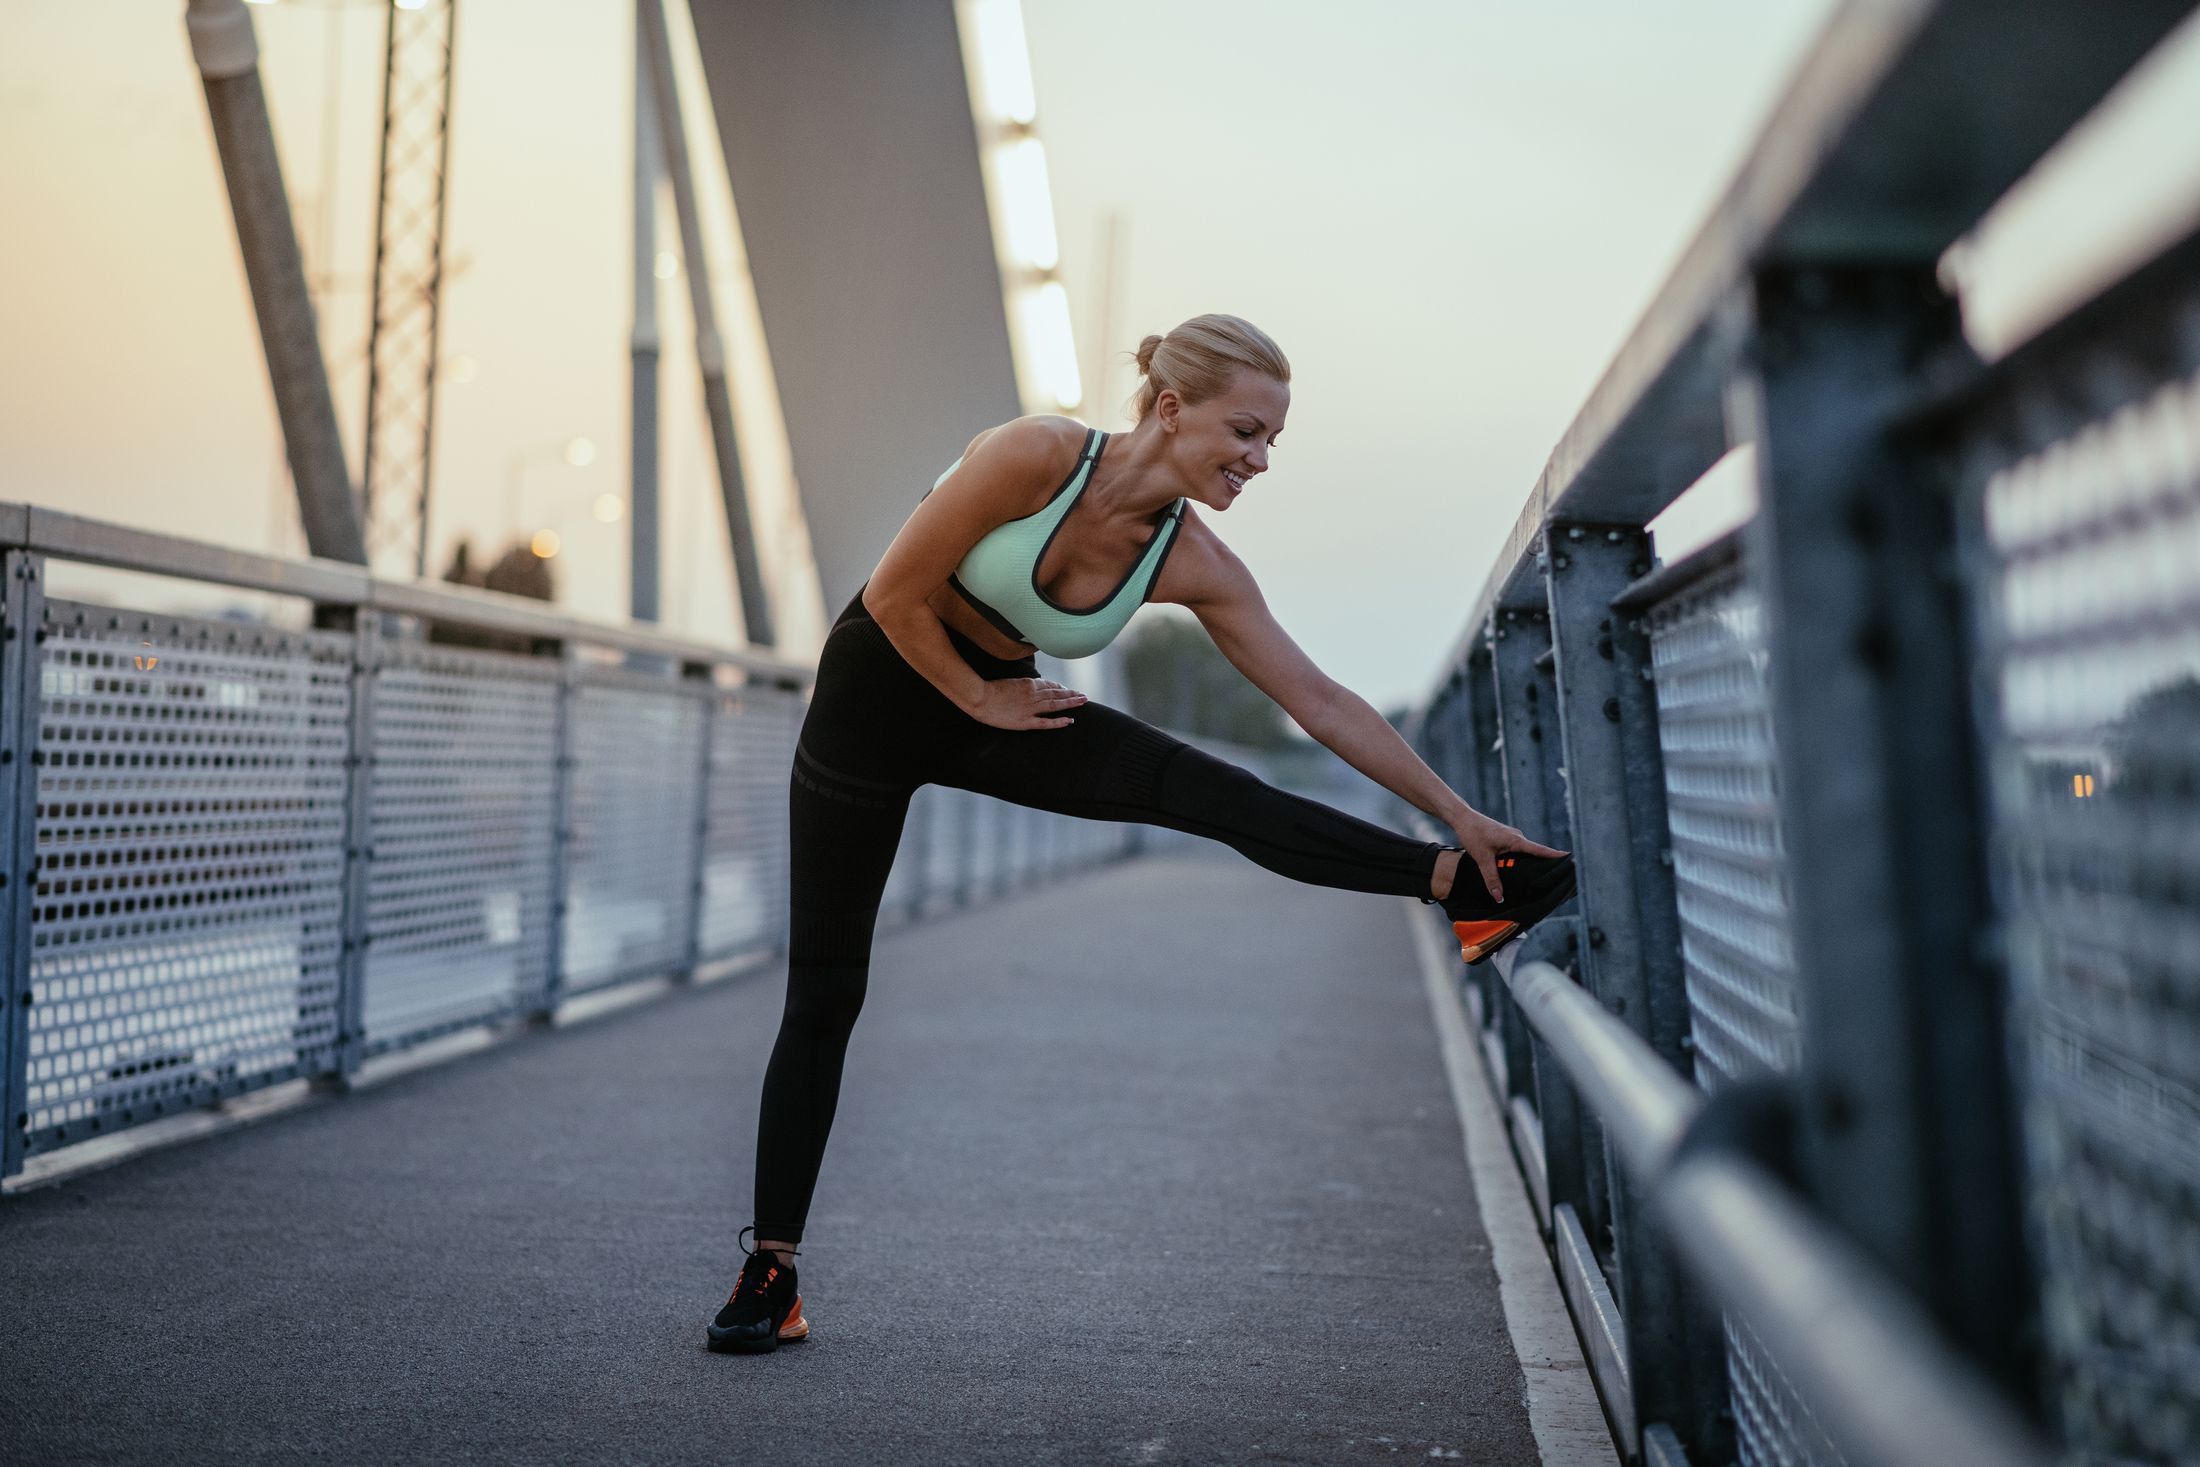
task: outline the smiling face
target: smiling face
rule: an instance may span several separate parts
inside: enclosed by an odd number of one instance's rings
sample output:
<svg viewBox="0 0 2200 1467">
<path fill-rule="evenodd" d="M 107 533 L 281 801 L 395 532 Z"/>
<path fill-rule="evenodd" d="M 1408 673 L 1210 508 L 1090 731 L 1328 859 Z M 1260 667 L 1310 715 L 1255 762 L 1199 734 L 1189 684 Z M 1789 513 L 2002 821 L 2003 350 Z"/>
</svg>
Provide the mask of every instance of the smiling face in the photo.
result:
<svg viewBox="0 0 2200 1467">
<path fill-rule="evenodd" d="M 1290 386 L 1260 372 L 1242 368 L 1234 371 L 1224 392 L 1196 404 L 1184 404 L 1174 390 L 1162 391 L 1153 408 L 1169 445 L 1169 460 L 1184 481 L 1186 497 L 1216 510 L 1227 509 L 1250 479 L 1269 468 L 1269 451 L 1282 431 L 1290 402 Z"/>
</svg>

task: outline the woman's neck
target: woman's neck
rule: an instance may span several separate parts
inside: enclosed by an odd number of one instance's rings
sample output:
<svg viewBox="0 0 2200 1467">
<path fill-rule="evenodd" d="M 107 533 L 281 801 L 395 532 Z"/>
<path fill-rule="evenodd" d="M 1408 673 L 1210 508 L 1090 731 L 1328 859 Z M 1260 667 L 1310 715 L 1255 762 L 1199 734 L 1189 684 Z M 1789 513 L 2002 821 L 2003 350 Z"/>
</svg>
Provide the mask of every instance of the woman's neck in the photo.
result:
<svg viewBox="0 0 2200 1467">
<path fill-rule="evenodd" d="M 1086 498 L 1104 518 L 1150 520 L 1180 498 L 1184 489 L 1175 471 L 1165 462 L 1166 439 L 1150 418 L 1128 431 L 1110 436 L 1093 471 L 1093 480 L 1086 490 Z"/>
</svg>

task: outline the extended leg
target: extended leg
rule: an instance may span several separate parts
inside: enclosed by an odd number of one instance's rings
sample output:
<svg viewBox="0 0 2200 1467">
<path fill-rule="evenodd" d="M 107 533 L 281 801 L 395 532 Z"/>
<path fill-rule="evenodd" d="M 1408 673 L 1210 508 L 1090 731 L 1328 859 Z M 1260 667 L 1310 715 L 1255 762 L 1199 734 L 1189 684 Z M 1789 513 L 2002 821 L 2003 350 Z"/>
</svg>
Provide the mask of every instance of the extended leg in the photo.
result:
<svg viewBox="0 0 2200 1467">
<path fill-rule="evenodd" d="M 911 791 L 835 777 L 798 754 L 791 790 L 791 921 L 788 988 L 782 1022 L 765 1077 L 759 1120 L 755 1189 L 755 1224 L 758 1244 L 799 1242 L 837 1103 L 845 1050 L 863 1002 L 876 914 L 905 819 Z"/>
<path fill-rule="evenodd" d="M 1221 841 L 1271 871 L 1308 883 L 1359 891 L 1426 897 L 1441 847 L 1393 832 L 1305 797 L 1275 788 L 1250 773 L 1105 705 L 1088 703 L 1074 710 L 1075 724 L 1063 729 L 1020 731 L 988 730 L 961 743 L 941 781 L 1024 805 L 1087 818 L 1153 824 Z"/>
</svg>

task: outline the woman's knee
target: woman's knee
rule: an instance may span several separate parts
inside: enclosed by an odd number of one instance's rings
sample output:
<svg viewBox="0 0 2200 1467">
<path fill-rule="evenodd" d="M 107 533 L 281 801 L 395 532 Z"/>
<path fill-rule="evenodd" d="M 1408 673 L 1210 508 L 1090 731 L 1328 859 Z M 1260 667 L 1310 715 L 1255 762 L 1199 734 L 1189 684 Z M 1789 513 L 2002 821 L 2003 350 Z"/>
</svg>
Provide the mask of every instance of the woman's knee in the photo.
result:
<svg viewBox="0 0 2200 1467">
<path fill-rule="evenodd" d="M 807 1040 L 845 1040 L 859 1017 L 867 990 L 867 970 L 859 967 L 790 967 L 787 995 L 782 1017 L 782 1035 L 793 1034 Z"/>
<path fill-rule="evenodd" d="M 1166 810 L 1216 825 L 1238 828 L 1272 810 L 1281 792 L 1247 770 L 1188 745 L 1175 753 L 1159 773 L 1158 801 Z"/>
</svg>

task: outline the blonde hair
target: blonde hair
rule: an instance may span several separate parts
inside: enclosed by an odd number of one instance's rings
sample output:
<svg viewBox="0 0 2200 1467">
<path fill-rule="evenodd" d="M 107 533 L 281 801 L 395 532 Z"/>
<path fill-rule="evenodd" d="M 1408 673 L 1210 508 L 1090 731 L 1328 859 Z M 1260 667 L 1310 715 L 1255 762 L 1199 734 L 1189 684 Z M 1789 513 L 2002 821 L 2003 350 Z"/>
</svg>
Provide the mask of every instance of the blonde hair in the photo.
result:
<svg viewBox="0 0 2200 1467">
<path fill-rule="evenodd" d="M 1242 366 L 1284 383 L 1290 382 L 1290 365 L 1280 348 L 1264 331 L 1239 317 L 1212 312 L 1189 319 L 1164 335 L 1146 335 L 1134 356 L 1143 381 L 1133 404 L 1134 421 L 1143 421 L 1163 390 L 1175 390 L 1186 405 L 1201 403 L 1224 392 L 1233 372 Z"/>
</svg>

